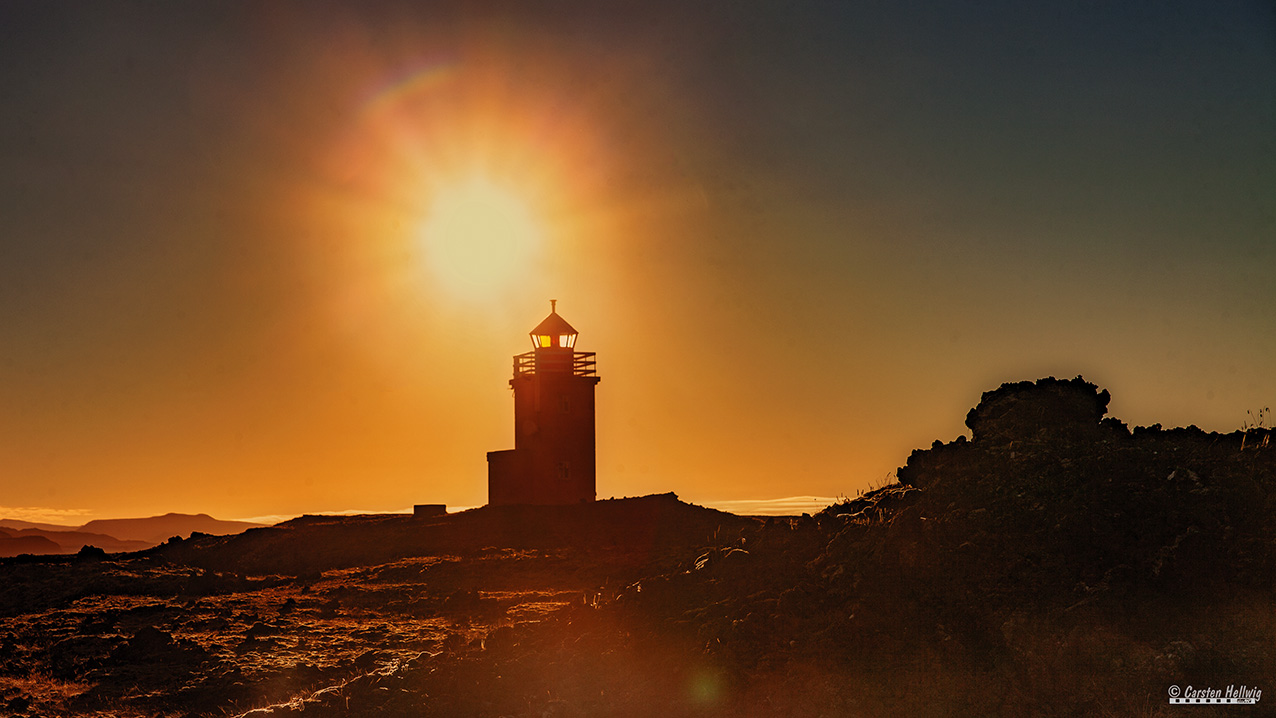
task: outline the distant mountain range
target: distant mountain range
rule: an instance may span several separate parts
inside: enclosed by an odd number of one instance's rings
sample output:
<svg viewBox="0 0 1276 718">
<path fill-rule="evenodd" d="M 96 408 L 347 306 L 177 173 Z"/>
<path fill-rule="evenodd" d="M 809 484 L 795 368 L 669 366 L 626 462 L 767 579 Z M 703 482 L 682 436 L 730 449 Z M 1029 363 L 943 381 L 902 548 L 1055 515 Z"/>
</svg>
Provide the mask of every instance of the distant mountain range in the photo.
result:
<svg viewBox="0 0 1276 718">
<path fill-rule="evenodd" d="M 80 526 L 32 522 L 14 519 L 0 519 L 0 528 L 25 529 L 34 528 L 49 531 L 77 531 Z"/>
<path fill-rule="evenodd" d="M 76 553 L 85 546 L 93 546 L 109 552 L 122 552 L 143 550 L 159 544 L 174 536 L 188 538 L 193 531 L 217 535 L 235 534 L 264 525 L 247 522 L 218 520 L 206 514 L 169 514 L 144 518 L 95 520 L 78 527 L 22 521 L 13 519 L 0 519 L 0 558 L 27 554 L 63 554 Z"/>
</svg>

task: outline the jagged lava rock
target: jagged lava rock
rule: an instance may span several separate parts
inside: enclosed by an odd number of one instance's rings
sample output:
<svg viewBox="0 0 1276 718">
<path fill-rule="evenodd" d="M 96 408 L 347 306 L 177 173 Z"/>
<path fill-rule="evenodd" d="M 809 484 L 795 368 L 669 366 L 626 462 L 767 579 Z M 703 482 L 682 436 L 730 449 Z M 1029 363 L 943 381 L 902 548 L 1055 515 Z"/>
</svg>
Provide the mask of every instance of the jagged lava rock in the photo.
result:
<svg viewBox="0 0 1276 718">
<path fill-rule="evenodd" d="M 1070 380 L 1061 380 L 1051 377 L 1036 380 L 1002 384 L 997 390 L 983 393 L 979 404 L 968 413 L 965 422 L 970 429 L 975 443 L 1004 444 L 1014 441 L 1029 441 L 1060 437 L 1069 438 L 1097 431 L 1110 399 L 1110 394 L 1078 376 Z"/>
</svg>

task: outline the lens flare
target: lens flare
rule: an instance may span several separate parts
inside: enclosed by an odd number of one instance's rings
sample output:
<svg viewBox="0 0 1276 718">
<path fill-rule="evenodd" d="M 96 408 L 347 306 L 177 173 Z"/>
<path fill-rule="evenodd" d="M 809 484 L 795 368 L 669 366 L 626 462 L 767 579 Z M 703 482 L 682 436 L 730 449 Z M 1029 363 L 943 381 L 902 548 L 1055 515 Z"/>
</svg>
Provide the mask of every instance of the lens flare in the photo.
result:
<svg viewBox="0 0 1276 718">
<path fill-rule="evenodd" d="M 425 64 L 402 76 L 377 88 L 364 103 L 360 113 L 361 118 L 375 118 L 402 106 L 428 96 L 443 88 L 457 73 L 457 65 L 454 60 L 447 59 Z"/>
</svg>

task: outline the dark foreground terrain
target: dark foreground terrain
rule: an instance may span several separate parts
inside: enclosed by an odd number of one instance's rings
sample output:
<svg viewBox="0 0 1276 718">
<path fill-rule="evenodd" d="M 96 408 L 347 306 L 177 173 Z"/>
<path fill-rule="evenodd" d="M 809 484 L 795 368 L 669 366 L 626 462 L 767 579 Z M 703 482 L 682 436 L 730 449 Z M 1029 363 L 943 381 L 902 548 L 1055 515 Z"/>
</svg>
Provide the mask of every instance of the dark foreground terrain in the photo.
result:
<svg viewBox="0 0 1276 718">
<path fill-rule="evenodd" d="M 482 509 L 434 519 L 400 517 L 306 518 L 232 537 L 200 536 L 132 554 L 7 559 L 0 566 L 0 714 L 20 716 L 1174 716 L 1273 715 L 1276 697 L 1276 455 L 1265 428 L 1219 436 L 1192 429 L 1129 428 L 1104 416 L 1109 395 L 1084 382 L 1047 379 L 989 391 L 966 419 L 974 437 L 913 452 L 896 483 L 800 520 L 741 517 L 688 505 L 667 494 L 578 507 Z M 1170 706 L 1170 687 L 1257 688 L 1264 692 L 1255 706 Z"/>
</svg>

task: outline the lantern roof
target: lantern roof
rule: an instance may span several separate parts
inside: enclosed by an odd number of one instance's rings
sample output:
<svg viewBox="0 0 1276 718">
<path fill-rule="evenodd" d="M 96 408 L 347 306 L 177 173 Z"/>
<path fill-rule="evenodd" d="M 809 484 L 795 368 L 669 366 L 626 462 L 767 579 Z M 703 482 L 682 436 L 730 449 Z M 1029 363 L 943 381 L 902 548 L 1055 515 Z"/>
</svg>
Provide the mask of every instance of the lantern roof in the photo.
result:
<svg viewBox="0 0 1276 718">
<path fill-rule="evenodd" d="M 555 336 L 567 334 L 578 334 L 578 332 L 556 312 L 556 300 L 551 300 L 551 313 L 530 332 L 531 335 L 542 335 Z"/>
</svg>

